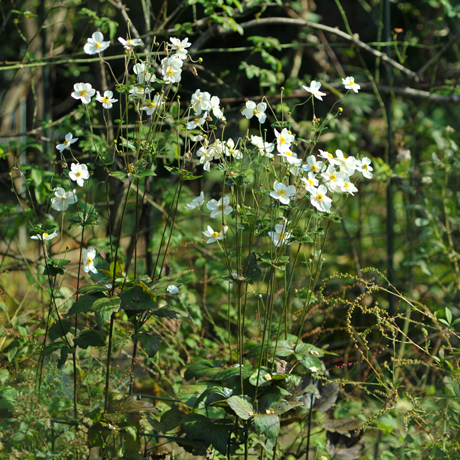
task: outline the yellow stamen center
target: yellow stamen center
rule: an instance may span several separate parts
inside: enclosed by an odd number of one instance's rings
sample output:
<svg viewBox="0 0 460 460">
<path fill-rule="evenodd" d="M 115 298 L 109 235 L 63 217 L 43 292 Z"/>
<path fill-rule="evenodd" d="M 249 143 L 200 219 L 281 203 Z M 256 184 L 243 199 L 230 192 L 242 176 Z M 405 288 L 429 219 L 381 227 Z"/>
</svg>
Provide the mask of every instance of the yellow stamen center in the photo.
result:
<svg viewBox="0 0 460 460">
<path fill-rule="evenodd" d="M 83 97 L 87 95 L 87 91 L 85 90 L 81 90 L 80 92 L 80 96 Z"/>
<path fill-rule="evenodd" d="M 46 238 L 50 235 L 48 233 L 44 233 L 43 236 L 45 238 Z"/>
<path fill-rule="evenodd" d="M 337 178 L 338 177 L 334 174 L 330 174 L 330 179 L 333 181 L 335 181 Z"/>
<path fill-rule="evenodd" d="M 363 164 L 362 167 L 362 168 L 367 170 L 368 169 L 368 165 L 367 164 Z"/>
<path fill-rule="evenodd" d="M 93 258 L 89 257 L 88 257 L 86 261 L 87 266 L 88 265 L 92 265 L 93 263 Z"/>
<path fill-rule="evenodd" d="M 224 209 L 224 205 L 221 204 L 217 206 L 217 208 L 219 211 L 223 211 Z"/>
<path fill-rule="evenodd" d="M 79 171 L 76 173 L 77 178 L 78 177 L 80 177 L 82 173 Z"/>
<path fill-rule="evenodd" d="M 316 196 L 316 199 L 319 201 L 323 201 L 324 196 L 323 195 L 318 193 Z"/>
<path fill-rule="evenodd" d="M 314 173 L 315 172 L 318 170 L 318 166 L 315 164 L 314 163 L 311 167 L 311 169 Z"/>
<path fill-rule="evenodd" d="M 314 180 L 312 179 L 307 179 L 307 181 L 310 185 L 314 185 Z"/>
<path fill-rule="evenodd" d="M 155 108 L 156 106 L 156 102 L 152 101 L 149 106 L 151 108 Z"/>
<path fill-rule="evenodd" d="M 288 151 L 287 151 L 284 153 L 288 156 L 292 156 L 291 157 L 293 156 L 292 152 Z"/>
<path fill-rule="evenodd" d="M 254 115 L 257 115 L 258 113 L 257 109 L 254 109 L 253 112 Z"/>
<path fill-rule="evenodd" d="M 281 232 L 279 233 L 278 234 L 278 238 L 281 240 L 285 239 L 286 236 L 285 233 Z"/>
<path fill-rule="evenodd" d="M 95 48 L 100 48 L 101 46 L 101 42 L 95 42 Z"/>
<path fill-rule="evenodd" d="M 279 189 L 278 192 L 278 194 L 282 196 L 286 195 L 286 190 L 282 189 Z"/>
<path fill-rule="evenodd" d="M 327 156 L 332 159 L 333 157 L 333 155 L 329 153 L 327 153 Z"/>
<path fill-rule="evenodd" d="M 173 69 L 169 68 L 167 72 L 167 73 L 169 76 L 173 76 L 174 74 L 174 73 Z"/>
<path fill-rule="evenodd" d="M 279 137 L 279 142 L 283 144 L 287 142 L 286 141 L 284 137 L 282 136 Z"/>
<path fill-rule="evenodd" d="M 110 103 L 110 98 L 108 97 L 103 97 L 102 99 L 103 103 Z"/>
<path fill-rule="evenodd" d="M 220 236 L 220 232 L 215 231 L 215 232 L 212 233 L 212 237 L 215 238 L 219 237 Z"/>
</svg>

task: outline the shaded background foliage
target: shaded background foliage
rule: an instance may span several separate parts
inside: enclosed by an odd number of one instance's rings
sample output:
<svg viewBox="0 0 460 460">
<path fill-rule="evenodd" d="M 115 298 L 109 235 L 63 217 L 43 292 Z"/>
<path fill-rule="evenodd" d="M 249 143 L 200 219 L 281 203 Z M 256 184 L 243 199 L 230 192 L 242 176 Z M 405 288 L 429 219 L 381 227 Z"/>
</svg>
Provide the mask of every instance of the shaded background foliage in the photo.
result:
<svg viewBox="0 0 460 460">
<path fill-rule="evenodd" d="M 187 64 L 181 84 L 181 105 L 185 108 L 196 88 L 218 94 L 226 111 L 228 135 L 237 138 L 256 125 L 240 118 L 240 112 L 246 99 L 257 100 L 265 95 L 273 106 L 287 111 L 306 98 L 301 86 L 315 79 L 322 82 L 330 106 L 341 95 L 341 79 L 351 74 L 362 86 L 361 92 L 340 102 L 344 112 L 321 138 L 319 147 L 374 158 L 375 181 L 360 185 L 359 199 L 347 203 L 342 224 L 330 229 L 323 272 L 324 279 L 339 271 L 361 276 L 362 267 L 371 266 L 387 273 L 396 288 L 446 319 L 445 306 L 458 317 L 458 211 L 458 133 L 445 133 L 448 125 L 457 130 L 459 93 L 459 8 L 448 1 L 429 0 L 402 2 L 366 1 L 316 2 L 305 0 L 296 2 L 230 1 L 143 2 L 41 1 L 2 1 L 0 31 L 3 42 L 0 52 L 1 144 L 0 160 L 2 201 L 0 226 L 2 287 L 5 307 L 13 313 L 16 300 L 24 296 L 24 287 L 13 285 L 28 268 L 16 248 L 26 246 L 26 225 L 34 213 L 33 208 L 43 212 L 54 175 L 63 171 L 54 146 L 68 131 L 82 137 L 86 129 L 81 111 L 69 94 L 74 83 L 89 82 L 104 90 L 108 71 L 96 59 L 89 59 L 81 52 L 87 37 L 99 28 L 116 43 L 116 38 L 127 34 L 126 12 L 148 48 L 149 41 L 188 36 L 193 45 L 189 52 L 194 62 Z M 174 236 L 172 247 L 181 257 L 168 256 L 168 269 L 175 273 L 192 269 L 189 310 L 196 316 L 196 324 L 185 326 L 178 336 L 185 341 L 182 351 L 164 350 L 173 362 L 184 363 L 201 354 L 199 342 L 212 349 L 225 319 L 220 311 L 223 300 L 218 288 L 205 294 L 209 280 L 219 275 L 218 263 L 184 245 L 190 241 L 185 230 Z M 359 360 L 341 318 L 348 305 L 337 302 L 327 308 L 311 310 L 304 333 L 308 340 L 320 346 L 327 345 L 340 356 L 326 361 L 327 366 L 350 366 L 354 380 L 366 379 L 365 367 L 354 363 Z M 161 165 L 149 191 L 139 248 L 147 272 L 152 272 L 153 259 L 149 250 L 157 244 L 164 217 L 162 210 L 171 205 L 173 179 Z M 400 70 L 359 45 L 315 24 L 337 28 L 389 56 L 414 74 Z M 364 299 L 371 307 L 377 302 L 391 314 L 405 314 L 406 306 L 385 295 Z M 294 130 L 302 138 L 311 126 L 312 108 L 303 105 Z M 190 184 L 190 197 L 203 189 L 218 198 L 218 177 L 205 184 L 198 180 Z M 117 76 L 123 74 L 123 63 L 110 59 L 123 54 L 122 45 L 115 44 L 105 54 Z M 121 230 L 127 241 L 127 257 L 133 249 L 134 210 Z M 123 187 L 114 180 L 110 189 L 113 217 L 118 214 Z M 173 166 L 182 146 L 171 143 L 162 165 Z M 352 319 L 356 328 L 369 326 L 375 318 L 358 312 Z M 387 355 L 387 342 L 370 343 L 370 349 L 383 360 Z M 91 146 L 82 142 L 79 159 L 86 160 L 91 153 Z M 315 116 L 321 119 L 328 113 L 325 105 L 315 105 Z M 217 324 L 215 329 L 202 314 L 200 309 L 207 308 Z M 19 167 L 30 184 L 31 196 L 25 194 Z M 347 298 L 361 294 L 361 289 L 353 285 L 343 296 Z M 338 280 L 328 283 L 327 294 L 341 290 Z M 6 363 L 12 361 L 8 355 L 13 348 L 10 341 L 2 351 Z M 102 187 L 94 196 L 94 203 L 105 201 Z M 171 382 L 175 382 L 175 368 L 166 371 Z M 434 371 L 429 380 L 434 388 L 438 380 Z M 37 256 L 29 256 L 28 263 L 37 264 Z M 108 216 L 103 216 L 103 227 L 109 227 Z M 187 228 L 187 217 L 177 223 Z M 103 236 L 104 232 L 95 231 L 90 237 Z M 99 135 L 106 136 L 101 120 Z M 410 159 L 400 154 L 410 149 Z M 312 22 L 308 26 L 291 20 Z M 391 17 L 385 20 L 386 7 Z"/>
</svg>

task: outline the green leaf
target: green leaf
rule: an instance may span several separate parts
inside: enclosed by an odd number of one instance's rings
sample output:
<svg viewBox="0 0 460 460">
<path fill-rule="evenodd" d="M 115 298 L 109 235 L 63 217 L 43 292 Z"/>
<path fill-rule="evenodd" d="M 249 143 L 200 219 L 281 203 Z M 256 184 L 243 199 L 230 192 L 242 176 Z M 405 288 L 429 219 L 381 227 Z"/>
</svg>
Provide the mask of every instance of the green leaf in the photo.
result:
<svg viewBox="0 0 460 460">
<path fill-rule="evenodd" d="M 110 290 L 110 288 L 104 285 L 99 285 L 95 284 L 97 285 L 90 285 L 84 286 L 80 288 L 79 289 L 77 293 L 80 294 L 93 294 L 101 292 L 106 292 Z"/>
<path fill-rule="evenodd" d="M 2 409 L 13 410 L 13 409 L 15 405 L 18 394 L 17 390 L 12 387 L 8 386 L 6 387 L 0 388 L 0 409 Z"/>
<path fill-rule="evenodd" d="M 67 359 L 69 353 L 71 353 L 74 351 L 74 347 L 67 347 L 65 346 L 61 348 L 61 351 L 60 358 L 57 363 L 57 367 L 60 369 L 63 367 Z"/>
<path fill-rule="evenodd" d="M 101 334 L 97 331 L 93 329 L 88 329 L 82 331 L 80 335 L 76 338 L 74 340 L 75 345 L 81 348 L 86 349 L 90 346 L 99 347 L 105 345 L 105 341 Z"/>
<path fill-rule="evenodd" d="M 157 303 L 153 300 L 155 296 L 152 293 L 146 285 L 142 282 L 138 282 L 134 287 L 124 290 L 119 296 L 121 300 L 121 308 L 124 310 L 138 311 L 152 309 L 157 307 Z"/>
<path fill-rule="evenodd" d="M 143 332 L 145 331 L 133 334 L 132 338 L 134 342 L 139 341 L 142 347 L 147 353 L 149 357 L 154 357 L 159 350 L 161 345 L 162 337 L 158 334 L 154 332 Z"/>
<path fill-rule="evenodd" d="M 181 385 L 177 393 L 177 398 L 181 400 L 181 402 L 192 408 L 194 407 L 197 400 L 204 391 L 211 386 L 215 386 L 215 383 L 209 382 L 204 382 L 199 384 L 187 385 Z M 204 408 L 204 404 L 200 404 L 197 408 Z"/>
<path fill-rule="evenodd" d="M 245 395 L 241 396 L 242 395 L 231 396 L 231 397 L 227 399 L 228 404 L 233 410 L 237 416 L 244 420 L 247 420 L 254 416 L 254 408 L 249 397 Z"/>
<path fill-rule="evenodd" d="M 50 327 L 49 332 L 49 337 L 51 341 L 55 341 L 57 339 L 61 337 L 63 337 L 71 330 L 72 326 L 72 321 L 68 319 L 61 319 L 61 321 L 58 321 Z"/>
<path fill-rule="evenodd" d="M 101 299 L 101 294 L 94 295 L 88 294 L 90 295 L 81 296 L 72 306 L 68 311 L 67 315 L 73 315 L 81 313 L 85 313 L 91 311 L 93 305 L 97 300 Z"/>
<path fill-rule="evenodd" d="M 258 369 L 250 376 L 249 381 L 251 385 L 261 387 L 270 385 L 272 379 L 270 371 L 267 367 L 261 366 L 260 371 Z"/>
<path fill-rule="evenodd" d="M 189 380 L 193 378 L 198 379 L 204 376 L 207 371 L 214 368 L 214 365 L 209 360 L 199 359 L 194 362 L 186 366 L 186 370 L 184 376 L 185 380 Z"/>
<path fill-rule="evenodd" d="M 445 307 L 445 313 L 447 321 L 449 324 L 449 326 L 452 322 L 452 314 L 451 310 L 447 307 Z"/>
<path fill-rule="evenodd" d="M 273 449 L 280 431 L 280 420 L 278 415 L 270 414 L 257 414 L 254 418 L 254 424 L 255 430 L 260 436 L 259 440 L 267 452 L 272 452 Z"/>
<path fill-rule="evenodd" d="M 212 445 L 221 455 L 226 455 L 229 434 L 235 424 L 231 419 L 211 420 L 204 416 L 199 414 L 190 414 L 182 419 L 181 427 L 188 437 L 193 440 L 203 440 L 208 445 Z"/>
</svg>

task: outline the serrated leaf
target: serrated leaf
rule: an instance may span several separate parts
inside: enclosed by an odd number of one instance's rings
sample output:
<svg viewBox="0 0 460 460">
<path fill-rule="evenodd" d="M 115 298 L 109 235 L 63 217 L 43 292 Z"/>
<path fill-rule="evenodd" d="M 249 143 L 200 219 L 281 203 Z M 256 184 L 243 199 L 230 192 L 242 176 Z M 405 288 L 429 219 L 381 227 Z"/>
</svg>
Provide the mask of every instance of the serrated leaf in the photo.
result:
<svg viewBox="0 0 460 460">
<path fill-rule="evenodd" d="M 254 416 L 254 408 L 249 397 L 245 395 L 238 395 L 229 397 L 226 401 L 236 414 L 239 417 L 244 420 L 247 420 Z"/>
</svg>

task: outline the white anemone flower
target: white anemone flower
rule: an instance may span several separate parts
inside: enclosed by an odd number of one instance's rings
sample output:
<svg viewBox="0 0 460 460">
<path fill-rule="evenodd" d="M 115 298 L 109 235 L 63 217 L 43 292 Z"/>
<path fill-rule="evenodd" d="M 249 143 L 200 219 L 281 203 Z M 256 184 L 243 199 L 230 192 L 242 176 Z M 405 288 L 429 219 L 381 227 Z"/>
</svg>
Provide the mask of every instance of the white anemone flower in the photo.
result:
<svg viewBox="0 0 460 460">
<path fill-rule="evenodd" d="M 263 102 L 260 103 L 256 105 L 256 103 L 252 101 L 248 101 L 247 103 L 246 101 L 246 108 L 242 110 L 241 114 L 247 118 L 247 119 L 251 119 L 254 116 L 256 116 L 261 124 L 263 124 L 266 120 L 266 114 L 264 113 L 267 108 L 267 104 Z"/>
<path fill-rule="evenodd" d="M 170 39 L 171 43 L 169 46 L 170 46 L 173 51 L 175 51 L 178 56 L 183 60 L 185 60 L 187 56 L 187 52 L 186 48 L 190 47 L 191 45 L 192 44 L 188 42 L 188 38 L 185 38 L 185 39 L 181 41 L 180 39 L 171 37 Z"/>
<path fill-rule="evenodd" d="M 321 157 L 325 159 L 329 162 L 329 165 L 340 165 L 340 161 L 337 159 L 330 153 L 326 151 L 319 149 L 320 154 L 320 158 Z"/>
<path fill-rule="evenodd" d="M 369 158 L 365 157 L 364 158 L 356 163 L 357 170 L 362 173 L 365 178 L 370 179 L 374 176 L 371 172 L 373 169 L 370 165 L 371 164 L 371 160 Z"/>
<path fill-rule="evenodd" d="M 198 163 L 199 164 L 203 164 L 204 166 L 204 170 L 209 172 L 210 170 L 210 163 L 214 158 L 214 148 L 210 146 L 207 140 L 206 138 L 202 146 L 197 152 L 197 155 L 200 159 Z"/>
<path fill-rule="evenodd" d="M 66 211 L 70 205 L 76 203 L 78 200 L 76 194 L 76 190 L 71 191 L 67 192 L 61 187 L 54 188 L 55 197 L 52 198 L 51 201 L 53 209 L 60 211 Z"/>
<path fill-rule="evenodd" d="M 270 191 L 270 196 L 278 200 L 283 204 L 288 205 L 290 202 L 291 197 L 295 196 L 296 189 L 294 185 L 287 186 L 275 180 L 274 185 L 274 191 Z"/>
<path fill-rule="evenodd" d="M 206 121 L 207 117 L 207 113 L 206 111 L 202 117 L 197 117 L 187 123 L 186 128 L 188 130 L 194 129 L 199 127 L 203 125 Z"/>
<path fill-rule="evenodd" d="M 118 101 L 118 99 L 113 98 L 113 92 L 108 90 L 104 92 L 104 96 L 101 96 L 101 95 L 98 90 L 97 93 L 96 98 L 98 102 L 102 103 L 102 105 L 105 109 L 109 109 L 113 107 L 113 103 Z"/>
<path fill-rule="evenodd" d="M 323 100 L 322 97 L 326 95 L 326 93 L 320 92 L 319 89 L 321 87 L 321 83 L 314 80 L 310 83 L 310 87 L 304 86 L 303 87 L 306 91 L 310 93 L 316 98 L 321 101 Z"/>
<path fill-rule="evenodd" d="M 289 165 L 298 167 L 301 165 L 302 161 L 301 159 L 297 158 L 297 154 L 294 153 L 288 149 L 282 153 L 279 153 L 278 156 L 282 157 Z"/>
<path fill-rule="evenodd" d="M 72 163 L 71 167 L 71 171 L 69 173 L 69 177 L 72 181 L 76 181 L 78 185 L 78 186 L 83 187 L 84 185 L 84 181 L 90 178 L 87 166 L 84 164 L 76 164 Z"/>
<path fill-rule="evenodd" d="M 163 80 L 167 83 L 175 83 L 180 82 L 181 78 L 182 65 L 183 65 L 182 59 L 174 55 L 168 58 L 165 58 L 161 61 L 162 65 L 162 72 Z"/>
<path fill-rule="evenodd" d="M 189 203 L 185 206 L 185 209 L 188 210 L 192 210 L 203 205 L 204 201 L 204 192 L 202 191 L 199 196 L 195 198 Z"/>
<path fill-rule="evenodd" d="M 133 66 L 133 71 L 137 76 L 137 81 L 140 85 L 149 84 L 155 82 L 156 78 L 154 74 L 150 73 L 148 70 L 148 66 L 145 62 L 140 60 L 140 61 Z"/>
<path fill-rule="evenodd" d="M 279 153 L 283 153 L 287 150 L 289 150 L 292 143 L 295 139 L 295 136 L 290 133 L 285 127 L 280 133 L 275 129 L 274 128 L 275 135 L 277 139 L 277 149 Z"/>
<path fill-rule="evenodd" d="M 280 247 L 284 244 L 289 244 L 288 242 L 292 234 L 291 232 L 286 232 L 286 230 L 287 224 L 276 224 L 275 227 L 275 231 L 273 232 L 268 232 L 268 234 L 271 238 L 273 243 L 276 247 Z"/>
<path fill-rule="evenodd" d="M 175 295 L 181 293 L 176 285 L 169 285 L 167 288 L 168 293 L 172 295 Z"/>
<path fill-rule="evenodd" d="M 147 116 L 151 116 L 155 110 L 157 110 L 159 106 L 163 105 L 164 103 L 161 99 L 161 95 L 157 94 L 156 94 L 153 99 L 153 100 L 146 101 L 144 102 L 148 105 L 144 107 L 141 110 L 146 111 Z"/>
<path fill-rule="evenodd" d="M 93 89 L 91 84 L 87 83 L 76 83 L 74 86 L 74 92 L 71 93 L 71 97 L 77 100 L 80 99 L 83 104 L 89 104 L 96 91 L 97 90 Z"/>
<path fill-rule="evenodd" d="M 140 39 L 128 39 L 126 40 L 121 37 L 119 37 L 118 40 L 123 46 L 126 51 L 131 51 L 134 47 L 143 45 L 143 41 Z"/>
<path fill-rule="evenodd" d="M 302 166 L 302 170 L 306 172 L 310 172 L 310 171 L 315 174 L 322 172 L 324 164 L 322 161 L 317 161 L 316 157 L 314 155 L 310 155 L 307 159 L 307 163 Z"/>
<path fill-rule="evenodd" d="M 243 155 L 241 151 L 235 148 L 235 144 L 233 140 L 234 139 L 229 139 L 225 144 L 225 154 L 234 158 L 238 160 L 243 158 Z"/>
<path fill-rule="evenodd" d="M 215 117 L 222 121 L 225 121 L 226 119 L 221 108 L 220 107 L 220 101 L 219 97 L 215 96 L 212 96 L 210 102 L 210 109 Z"/>
<path fill-rule="evenodd" d="M 343 184 L 343 180 L 344 174 L 335 170 L 334 166 L 330 165 L 325 172 L 320 175 L 324 178 L 326 187 L 332 192 L 340 191 Z"/>
<path fill-rule="evenodd" d="M 84 53 L 91 55 L 103 52 L 105 50 L 110 46 L 110 41 L 103 41 L 104 39 L 102 32 L 95 32 L 92 37 L 87 39 L 87 43 L 84 46 Z"/>
<path fill-rule="evenodd" d="M 83 267 L 85 272 L 87 273 L 91 271 L 95 274 L 99 273 L 98 272 L 98 271 L 94 265 L 94 260 L 97 254 L 95 248 L 91 246 L 87 249 L 83 249 Z"/>
<path fill-rule="evenodd" d="M 433 183 L 433 179 L 429 176 L 424 176 L 423 178 L 422 176 L 421 183 L 427 185 L 428 185 Z"/>
<path fill-rule="evenodd" d="M 62 152 L 63 151 L 66 149 L 70 148 L 71 145 L 78 141 L 78 138 L 73 138 L 73 137 L 72 133 L 67 133 L 65 137 L 65 141 L 61 144 L 58 144 L 56 147 L 58 150 Z"/>
<path fill-rule="evenodd" d="M 314 190 L 311 196 L 311 203 L 314 207 L 320 211 L 329 213 L 330 211 L 332 200 L 331 198 L 327 197 L 327 189 L 324 185 L 320 185 L 317 189 Z"/>
<path fill-rule="evenodd" d="M 345 193 L 350 193 L 348 194 L 354 195 L 354 193 L 358 192 L 358 190 L 355 186 L 350 180 L 349 178 L 345 178 L 343 181 L 343 184 L 340 190 Z"/>
<path fill-rule="evenodd" d="M 356 160 L 353 156 L 345 157 L 342 151 L 340 150 L 336 150 L 336 160 L 339 162 L 340 170 L 347 175 L 353 175 L 355 171 L 356 167 Z"/>
<path fill-rule="evenodd" d="M 130 94 L 135 97 L 142 98 L 144 97 L 152 91 L 150 88 L 134 86 L 129 91 Z"/>
<path fill-rule="evenodd" d="M 52 232 L 54 233 L 49 234 L 45 232 L 45 233 L 31 236 L 31 239 L 40 240 L 50 240 L 54 238 L 59 235 L 59 232 L 57 231 Z"/>
<path fill-rule="evenodd" d="M 355 77 L 346 77 L 346 79 L 343 79 L 342 77 L 342 83 L 345 87 L 345 89 L 352 90 L 356 93 L 358 93 L 359 89 L 361 88 L 359 84 L 355 83 L 354 78 Z"/>
<path fill-rule="evenodd" d="M 211 109 L 211 96 L 209 92 L 203 92 L 199 89 L 194 92 L 191 98 L 191 105 L 196 115 L 201 115 L 202 112 Z"/>
<path fill-rule="evenodd" d="M 222 214 L 226 215 L 230 214 L 234 209 L 229 205 L 230 201 L 228 196 L 226 196 L 217 201 L 214 198 L 207 203 L 207 207 L 211 212 L 210 218 L 222 217 Z"/>
<path fill-rule="evenodd" d="M 208 244 L 219 240 L 223 240 L 228 230 L 228 226 L 225 226 L 222 231 L 218 232 L 219 231 L 215 231 L 209 226 L 207 226 L 207 230 L 203 232 L 202 233 L 209 239 L 205 242 Z"/>
<path fill-rule="evenodd" d="M 274 148 L 274 144 L 268 142 L 264 142 L 263 138 L 259 136 L 252 135 L 250 141 L 250 142 L 258 148 L 258 151 L 261 156 L 267 156 L 268 158 L 272 158 L 275 156 L 270 152 L 273 152 Z"/>
<path fill-rule="evenodd" d="M 314 193 L 315 188 L 317 187 L 319 183 L 314 174 L 312 171 L 310 171 L 307 178 L 304 177 L 300 179 L 304 184 L 306 191 L 310 193 Z"/>
</svg>

